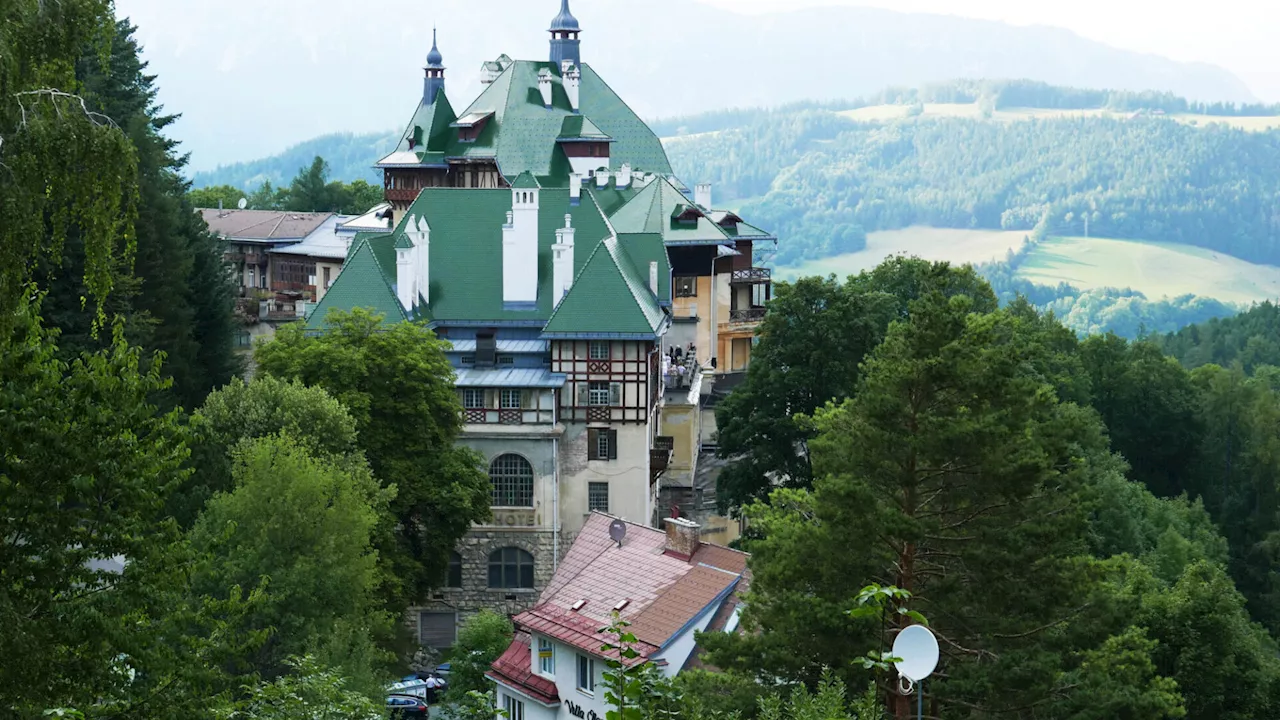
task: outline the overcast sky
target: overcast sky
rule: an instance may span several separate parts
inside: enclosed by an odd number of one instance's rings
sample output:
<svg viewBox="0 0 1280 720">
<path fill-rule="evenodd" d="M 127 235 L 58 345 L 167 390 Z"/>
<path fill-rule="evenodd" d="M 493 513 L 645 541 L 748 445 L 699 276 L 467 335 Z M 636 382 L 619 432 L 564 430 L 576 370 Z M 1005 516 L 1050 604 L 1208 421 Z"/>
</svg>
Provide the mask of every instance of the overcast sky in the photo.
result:
<svg viewBox="0 0 1280 720">
<path fill-rule="evenodd" d="M 903 12 L 922 12 L 954 15 L 1019 24 L 1041 24 L 1067 28 L 1083 36 L 1126 49 L 1159 54 L 1176 60 L 1207 62 L 1223 66 L 1243 79 L 1258 97 L 1271 102 L 1280 102 L 1280 3 L 1276 0 L 1103 0 L 701 0 L 707 4 L 734 11 L 762 13 L 803 7 L 840 4 L 882 8 Z"/>
</svg>

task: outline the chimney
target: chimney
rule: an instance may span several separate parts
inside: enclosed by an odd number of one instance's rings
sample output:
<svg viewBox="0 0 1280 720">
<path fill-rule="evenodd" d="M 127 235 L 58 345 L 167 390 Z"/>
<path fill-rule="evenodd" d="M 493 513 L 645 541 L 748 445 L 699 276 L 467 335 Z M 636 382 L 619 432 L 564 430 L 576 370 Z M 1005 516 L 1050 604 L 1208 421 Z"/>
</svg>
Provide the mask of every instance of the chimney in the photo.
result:
<svg viewBox="0 0 1280 720">
<path fill-rule="evenodd" d="M 397 297 L 406 312 L 412 312 L 416 296 L 416 257 L 414 252 L 415 248 L 396 248 L 396 285 Z M 411 216 L 409 222 L 410 232 L 406 232 L 406 237 L 410 237 L 414 222 Z"/>
<path fill-rule="evenodd" d="M 552 75 L 549 69 L 544 68 L 539 72 L 538 81 L 538 86 L 545 107 L 549 109 L 552 107 Z"/>
<path fill-rule="evenodd" d="M 629 186 L 631 179 L 631 167 L 629 163 L 624 163 L 621 167 L 617 174 L 616 184 L 619 189 L 623 189 Z"/>
<path fill-rule="evenodd" d="M 539 188 L 522 187 L 512 189 L 513 209 L 507 212 L 507 221 L 503 228 L 503 247 L 501 260 L 503 269 L 503 303 L 536 303 L 538 282 L 538 238 Z"/>
<path fill-rule="evenodd" d="M 666 518 L 664 554 L 670 555 L 685 560 L 691 560 L 696 553 L 700 546 L 700 526 L 695 522 L 681 518 Z"/>
<path fill-rule="evenodd" d="M 571 206 L 576 206 L 580 205 L 581 192 L 585 176 L 580 173 L 575 173 L 570 174 L 570 182 L 569 186 L 570 194 L 570 202 Z"/>
<path fill-rule="evenodd" d="M 695 204 L 706 210 L 711 210 L 712 196 L 711 192 L 712 188 L 711 183 L 701 183 L 696 185 L 695 190 Z"/>
<path fill-rule="evenodd" d="M 562 72 L 562 82 L 570 103 L 572 110 L 576 113 L 580 111 L 580 94 L 581 74 L 579 69 L 568 60 L 565 60 Z"/>
<path fill-rule="evenodd" d="M 605 169 L 600 169 L 595 173 L 597 188 L 604 189 L 608 187 L 610 177 L 610 173 Z"/>
<path fill-rule="evenodd" d="M 425 217 L 419 215 L 416 228 L 410 223 L 409 230 L 413 231 L 411 236 L 414 246 L 413 254 L 416 262 L 415 275 L 415 284 L 417 292 L 424 302 L 430 303 L 429 286 L 429 246 L 430 228 Z"/>
<path fill-rule="evenodd" d="M 657 261 L 651 261 L 649 264 L 649 285 L 652 293 L 657 297 L 659 288 L 658 265 Z"/>
<path fill-rule="evenodd" d="M 553 306 L 557 306 L 571 286 L 574 278 L 574 249 L 575 231 L 572 227 L 572 216 L 566 213 L 564 227 L 556 229 L 556 243 L 552 246 L 553 262 L 553 286 L 552 290 Z"/>
</svg>

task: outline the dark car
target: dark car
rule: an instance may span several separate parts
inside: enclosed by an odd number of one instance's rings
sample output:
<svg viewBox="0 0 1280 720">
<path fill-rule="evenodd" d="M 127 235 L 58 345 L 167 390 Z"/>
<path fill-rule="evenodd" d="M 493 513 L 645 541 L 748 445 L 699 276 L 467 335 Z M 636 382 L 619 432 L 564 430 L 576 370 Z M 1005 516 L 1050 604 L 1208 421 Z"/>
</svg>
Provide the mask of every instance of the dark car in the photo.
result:
<svg viewBox="0 0 1280 720">
<path fill-rule="evenodd" d="M 386 704 L 391 720 L 424 720 L 429 717 L 428 706 L 424 698 L 403 694 L 391 694 L 386 697 Z"/>
</svg>

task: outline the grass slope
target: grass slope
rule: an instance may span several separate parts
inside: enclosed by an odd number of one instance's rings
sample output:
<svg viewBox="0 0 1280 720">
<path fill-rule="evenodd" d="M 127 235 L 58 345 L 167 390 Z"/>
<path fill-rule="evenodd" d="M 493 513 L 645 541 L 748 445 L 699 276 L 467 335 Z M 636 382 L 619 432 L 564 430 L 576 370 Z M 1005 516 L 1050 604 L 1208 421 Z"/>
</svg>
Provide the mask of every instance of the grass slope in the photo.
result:
<svg viewBox="0 0 1280 720">
<path fill-rule="evenodd" d="M 1150 298 L 1169 297 L 1191 294 L 1242 304 L 1280 297 L 1280 267 L 1250 263 L 1222 253 L 1182 244 L 1133 241 L 1099 238 L 1056 237 L 1047 239 L 1036 246 L 1019 268 L 1017 276 L 1039 284 L 1052 285 L 1062 282 L 1084 289 L 1103 287 L 1129 287 L 1142 292 Z"/>
<path fill-rule="evenodd" d="M 775 274 L 780 278 L 789 280 L 799 276 L 835 274 L 840 277 L 871 269 L 880 264 L 887 257 L 897 254 L 915 255 L 930 260 L 977 264 L 1003 258 L 1007 252 L 1020 246 L 1027 233 L 1022 231 L 996 231 L 935 228 L 918 226 L 905 229 L 867 233 L 867 248 L 861 251 L 778 268 Z"/>
<path fill-rule="evenodd" d="M 1081 109 L 1027 108 L 1007 108 L 994 111 L 991 119 L 1009 122 L 1032 119 L 1051 118 L 1105 117 L 1122 119 L 1134 115 L 1128 112 L 1116 112 L 1098 108 Z M 1172 114 L 1165 116 L 1180 122 L 1192 125 L 1206 125 L 1217 123 L 1247 131 L 1262 131 L 1280 128 L 1280 116 L 1214 116 L 1189 114 Z M 860 122 L 886 122 L 908 117 L 909 106 L 900 104 L 884 104 L 843 111 L 839 115 Z M 921 116 L 978 119 L 983 115 L 978 103 L 925 103 Z"/>
</svg>

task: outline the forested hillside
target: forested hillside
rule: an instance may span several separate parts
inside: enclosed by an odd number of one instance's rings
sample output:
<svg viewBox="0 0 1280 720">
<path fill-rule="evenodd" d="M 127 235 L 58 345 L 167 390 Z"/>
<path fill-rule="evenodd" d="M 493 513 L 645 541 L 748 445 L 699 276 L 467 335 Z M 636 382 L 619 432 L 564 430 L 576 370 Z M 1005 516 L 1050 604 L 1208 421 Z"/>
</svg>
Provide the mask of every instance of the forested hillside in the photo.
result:
<svg viewBox="0 0 1280 720">
<path fill-rule="evenodd" d="M 1193 368 L 1213 363 L 1227 368 L 1237 364 L 1245 371 L 1251 373 L 1263 366 L 1280 367 L 1280 307 L 1272 303 L 1263 303 L 1237 316 L 1190 326 L 1157 339 L 1165 353 L 1178 358 L 1184 365 Z"/>
<path fill-rule="evenodd" d="M 349 183 L 359 179 L 380 187 L 382 182 L 381 173 L 373 169 L 373 164 L 390 152 L 399 138 L 399 131 L 394 132 L 362 134 L 338 133 L 314 138 L 290 147 L 281 153 L 257 160 L 236 163 L 197 173 L 192 178 L 193 185 L 198 188 L 213 186 L 228 185 L 249 193 L 268 183 L 274 186 L 288 185 L 291 179 L 310 166 L 316 156 L 323 157 L 328 164 L 331 177 Z"/>
<path fill-rule="evenodd" d="M 1280 187 L 1280 132 L 1252 133 L 1220 126 L 1196 127 L 1157 117 L 1114 118 L 1088 117 L 1000 122 L 958 118 L 914 118 L 888 124 L 857 123 L 828 110 L 762 110 L 737 126 L 671 141 L 667 146 L 673 165 L 682 177 L 714 182 L 721 202 L 738 206 L 744 215 L 784 237 L 775 260 L 778 264 L 860 250 L 864 232 L 919 224 L 949 228 L 1031 229 L 1045 217 L 1052 233 L 1084 234 L 1087 214 L 1091 233 L 1098 236 L 1185 243 L 1217 250 L 1254 262 L 1280 262 L 1280 227 L 1274 199 Z"/>
</svg>

